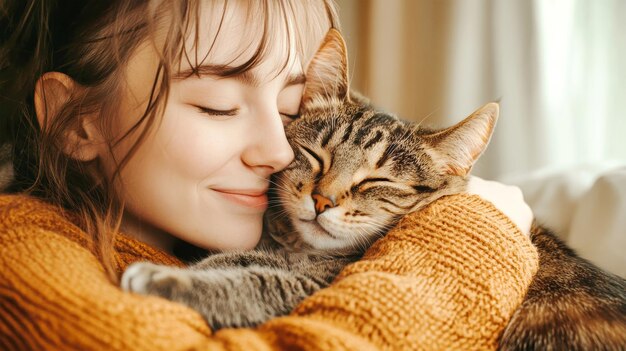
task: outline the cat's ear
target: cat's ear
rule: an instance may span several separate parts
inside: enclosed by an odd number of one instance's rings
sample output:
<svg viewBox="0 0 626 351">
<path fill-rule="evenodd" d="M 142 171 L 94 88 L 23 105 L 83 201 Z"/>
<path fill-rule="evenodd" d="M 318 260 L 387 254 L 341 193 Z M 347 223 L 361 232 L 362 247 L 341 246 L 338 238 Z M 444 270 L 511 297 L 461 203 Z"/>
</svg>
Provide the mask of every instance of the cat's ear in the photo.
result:
<svg viewBox="0 0 626 351">
<path fill-rule="evenodd" d="M 485 105 L 457 124 L 449 128 L 424 136 L 424 140 L 434 148 L 435 161 L 441 165 L 446 173 L 453 175 L 467 176 L 475 162 L 485 149 L 490 139 L 499 114 L 499 107 L 498 103 L 493 102 Z"/>
<path fill-rule="evenodd" d="M 347 52 L 346 45 L 339 31 L 335 29 L 331 28 L 325 37 L 320 47 L 309 64 L 306 73 L 306 82 L 303 95 L 302 105 L 305 109 L 311 101 L 316 101 L 320 99 L 323 101 L 333 98 L 338 98 L 341 100 L 349 99 L 348 68 Z"/>
</svg>

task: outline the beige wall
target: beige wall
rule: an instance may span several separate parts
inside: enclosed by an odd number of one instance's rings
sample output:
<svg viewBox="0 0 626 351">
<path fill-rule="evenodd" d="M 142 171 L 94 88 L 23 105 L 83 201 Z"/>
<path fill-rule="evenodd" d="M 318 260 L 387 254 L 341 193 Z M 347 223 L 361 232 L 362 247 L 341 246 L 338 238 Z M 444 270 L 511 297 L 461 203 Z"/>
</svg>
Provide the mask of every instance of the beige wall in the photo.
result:
<svg viewBox="0 0 626 351">
<path fill-rule="evenodd" d="M 440 124 L 446 80 L 446 59 L 448 55 L 448 42 L 451 1 L 443 0 L 439 1 L 421 0 L 406 1 L 402 0 L 379 1 L 371 0 L 337 0 L 342 23 L 342 27 L 348 46 L 352 71 L 352 86 L 366 95 L 377 105 L 398 114 L 403 118 L 421 122 L 427 115 L 429 124 Z"/>
</svg>

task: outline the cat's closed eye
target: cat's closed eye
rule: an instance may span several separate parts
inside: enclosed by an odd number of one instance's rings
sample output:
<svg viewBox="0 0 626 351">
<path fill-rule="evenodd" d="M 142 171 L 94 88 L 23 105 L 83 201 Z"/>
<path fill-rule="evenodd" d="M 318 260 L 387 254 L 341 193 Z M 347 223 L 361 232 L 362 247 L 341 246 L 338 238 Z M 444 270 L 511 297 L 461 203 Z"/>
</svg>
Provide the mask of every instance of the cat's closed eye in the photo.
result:
<svg viewBox="0 0 626 351">
<path fill-rule="evenodd" d="M 437 190 L 437 189 L 424 185 L 414 185 L 412 186 L 415 191 L 419 193 L 431 193 Z"/>
<path fill-rule="evenodd" d="M 384 186 L 386 182 L 387 183 L 393 183 L 392 179 L 381 177 L 374 177 L 370 178 L 367 178 L 363 180 L 359 183 L 352 186 L 351 190 L 353 191 L 351 192 L 356 192 L 360 190 L 362 191 L 376 186 Z"/>
<path fill-rule="evenodd" d="M 391 182 L 393 181 L 388 178 L 380 177 L 376 178 L 367 178 L 360 182 L 361 186 L 363 184 L 377 182 Z"/>
<path fill-rule="evenodd" d="M 300 145 L 300 149 L 305 155 L 309 160 L 313 166 L 315 166 L 312 161 L 315 160 L 315 163 L 316 161 L 318 167 L 318 171 L 316 177 L 319 178 L 322 176 L 325 168 L 324 159 L 307 146 Z"/>
</svg>

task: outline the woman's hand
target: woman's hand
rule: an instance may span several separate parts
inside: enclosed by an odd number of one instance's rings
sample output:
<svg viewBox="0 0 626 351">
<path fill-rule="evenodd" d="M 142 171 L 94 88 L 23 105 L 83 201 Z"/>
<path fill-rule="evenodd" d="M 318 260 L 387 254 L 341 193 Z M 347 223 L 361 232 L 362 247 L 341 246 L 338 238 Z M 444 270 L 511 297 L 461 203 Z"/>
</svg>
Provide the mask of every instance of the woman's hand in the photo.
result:
<svg viewBox="0 0 626 351">
<path fill-rule="evenodd" d="M 471 175 L 467 189 L 468 193 L 477 195 L 486 200 L 492 203 L 515 223 L 524 234 L 529 235 L 532 222 L 534 217 L 531 209 L 525 202 L 521 191 L 518 187 L 504 184 L 494 181 L 488 181 Z"/>
</svg>

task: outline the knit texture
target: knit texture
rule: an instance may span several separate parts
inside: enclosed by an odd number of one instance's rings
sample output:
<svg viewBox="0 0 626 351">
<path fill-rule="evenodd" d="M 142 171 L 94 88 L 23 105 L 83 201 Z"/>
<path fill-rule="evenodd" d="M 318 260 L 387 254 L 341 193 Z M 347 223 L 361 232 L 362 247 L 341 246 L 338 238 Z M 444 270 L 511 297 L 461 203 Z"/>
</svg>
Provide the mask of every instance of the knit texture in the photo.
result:
<svg viewBox="0 0 626 351">
<path fill-rule="evenodd" d="M 182 305 L 159 298 L 125 293 L 107 280 L 104 270 L 88 246 L 85 234 L 55 207 L 25 196 L 0 196 L 0 350 L 54 349 L 107 350 L 466 350 L 494 350 L 498 336 L 521 301 L 538 267 L 537 253 L 527 237 L 522 234 L 511 221 L 488 202 L 472 195 L 455 195 L 438 200 L 422 211 L 409 215 L 384 238 L 378 241 L 361 260 L 347 267 L 330 287 L 322 290 L 307 299 L 289 316 L 274 319 L 255 329 L 226 329 L 213 333 L 196 312 Z M 183 265 L 178 259 L 120 234 L 116 245 L 118 262 L 122 268 L 133 262 L 146 260 L 169 265 Z"/>
</svg>

